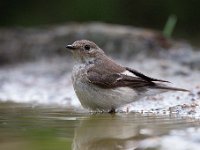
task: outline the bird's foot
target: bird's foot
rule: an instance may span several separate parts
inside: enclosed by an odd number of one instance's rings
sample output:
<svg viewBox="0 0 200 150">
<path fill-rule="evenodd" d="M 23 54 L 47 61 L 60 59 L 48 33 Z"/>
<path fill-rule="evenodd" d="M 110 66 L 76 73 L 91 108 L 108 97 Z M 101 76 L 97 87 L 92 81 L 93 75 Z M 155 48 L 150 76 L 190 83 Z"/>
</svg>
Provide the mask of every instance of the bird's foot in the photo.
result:
<svg viewBox="0 0 200 150">
<path fill-rule="evenodd" d="M 115 109 L 113 107 L 108 113 L 112 114 L 116 113 Z"/>
</svg>

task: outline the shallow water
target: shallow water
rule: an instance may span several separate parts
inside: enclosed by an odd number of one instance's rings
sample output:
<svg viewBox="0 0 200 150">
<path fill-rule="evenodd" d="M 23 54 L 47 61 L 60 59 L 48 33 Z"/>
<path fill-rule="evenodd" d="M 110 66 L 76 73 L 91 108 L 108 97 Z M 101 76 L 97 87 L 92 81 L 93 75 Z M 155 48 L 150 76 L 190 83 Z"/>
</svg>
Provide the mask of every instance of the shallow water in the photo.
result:
<svg viewBox="0 0 200 150">
<path fill-rule="evenodd" d="M 29 105 L 10 103 L 2 103 L 0 106 L 0 150 L 14 150 L 21 149 L 19 150 L 34 149 L 60 149 L 89 150 L 106 149 L 110 150 L 119 149 L 125 149 L 129 150 L 136 149 L 154 149 L 158 150 L 173 149 L 181 150 L 188 149 L 198 149 L 200 146 L 200 122 L 196 119 L 180 117 L 176 114 L 162 115 L 156 115 L 152 113 L 118 113 L 113 115 L 105 113 L 98 113 L 94 114 L 66 109 L 67 108 L 45 106 L 35 107 L 30 107 Z"/>
</svg>

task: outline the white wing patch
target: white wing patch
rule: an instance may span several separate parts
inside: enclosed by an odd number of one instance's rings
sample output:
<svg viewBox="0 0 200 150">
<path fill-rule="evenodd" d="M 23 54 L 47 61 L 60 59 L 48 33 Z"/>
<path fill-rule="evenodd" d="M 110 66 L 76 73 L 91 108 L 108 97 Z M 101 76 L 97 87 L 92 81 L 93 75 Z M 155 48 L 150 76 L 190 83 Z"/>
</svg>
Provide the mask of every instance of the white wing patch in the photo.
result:
<svg viewBox="0 0 200 150">
<path fill-rule="evenodd" d="M 127 70 L 121 73 L 119 74 L 121 74 L 133 77 L 138 77 L 136 76 L 132 73 L 129 71 Z"/>
</svg>

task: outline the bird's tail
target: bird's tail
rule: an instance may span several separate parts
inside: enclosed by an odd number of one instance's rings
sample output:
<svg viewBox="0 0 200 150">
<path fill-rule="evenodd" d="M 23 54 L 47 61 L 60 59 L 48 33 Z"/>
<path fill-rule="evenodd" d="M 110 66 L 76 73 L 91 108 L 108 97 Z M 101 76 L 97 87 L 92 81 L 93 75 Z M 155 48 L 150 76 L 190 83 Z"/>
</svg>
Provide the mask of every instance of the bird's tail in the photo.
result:
<svg viewBox="0 0 200 150">
<path fill-rule="evenodd" d="M 171 91 L 178 91 L 187 92 L 191 92 L 189 90 L 181 88 L 172 87 L 164 85 L 160 85 L 158 84 L 155 86 L 153 87 L 157 89 L 167 90 L 168 92 L 168 90 Z"/>
</svg>

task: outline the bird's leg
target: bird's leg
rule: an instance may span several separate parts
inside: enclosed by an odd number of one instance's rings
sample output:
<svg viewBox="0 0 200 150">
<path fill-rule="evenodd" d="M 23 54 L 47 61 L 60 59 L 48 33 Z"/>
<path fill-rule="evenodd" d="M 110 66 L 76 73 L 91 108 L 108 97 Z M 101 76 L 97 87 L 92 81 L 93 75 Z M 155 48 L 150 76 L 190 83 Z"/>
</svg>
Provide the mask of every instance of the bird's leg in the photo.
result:
<svg viewBox="0 0 200 150">
<path fill-rule="evenodd" d="M 111 108 L 111 109 L 108 113 L 112 114 L 117 112 L 115 110 L 114 108 Z"/>
</svg>

